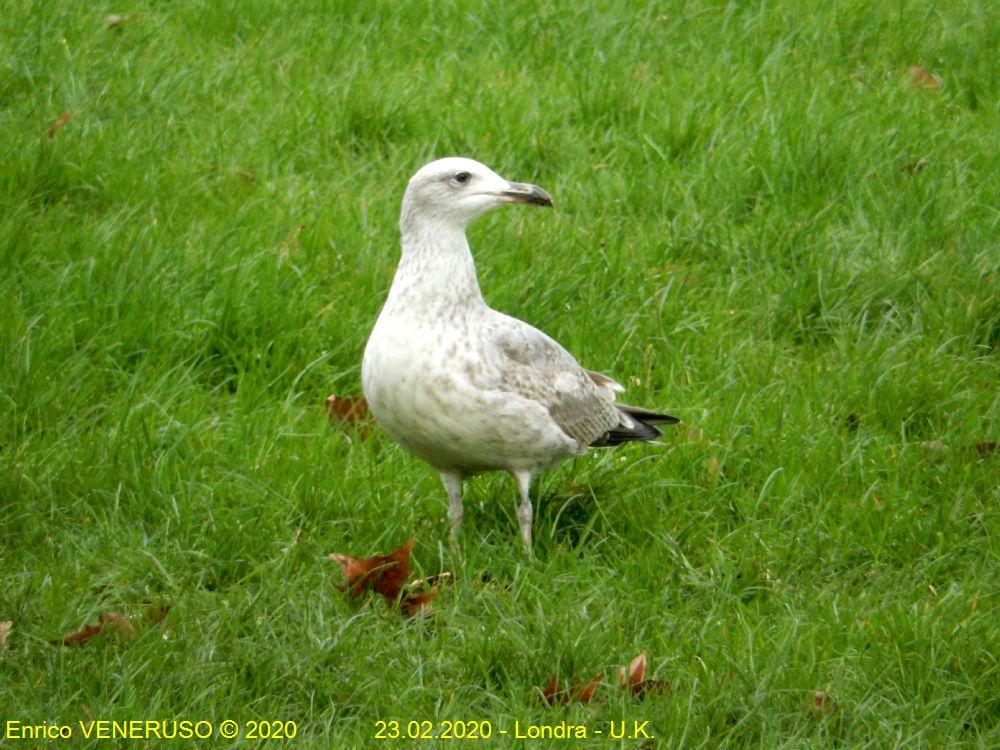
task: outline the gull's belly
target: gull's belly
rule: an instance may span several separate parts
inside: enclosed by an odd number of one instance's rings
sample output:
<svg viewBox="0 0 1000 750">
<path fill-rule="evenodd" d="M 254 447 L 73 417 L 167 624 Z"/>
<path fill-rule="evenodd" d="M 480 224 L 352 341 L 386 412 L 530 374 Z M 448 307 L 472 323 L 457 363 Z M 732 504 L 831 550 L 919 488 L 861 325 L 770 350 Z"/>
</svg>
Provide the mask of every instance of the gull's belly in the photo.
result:
<svg viewBox="0 0 1000 750">
<path fill-rule="evenodd" d="M 456 470 L 467 473 L 498 469 L 513 471 L 542 469 L 578 452 L 576 444 L 555 425 L 545 407 L 513 394 L 476 386 L 483 382 L 485 363 L 474 359 L 472 348 L 459 331 L 437 335 L 434 340 L 413 331 L 410 335 L 385 335 L 377 329 L 367 347 L 362 368 L 362 383 L 372 413 L 380 426 L 407 449 L 440 470 Z"/>
</svg>

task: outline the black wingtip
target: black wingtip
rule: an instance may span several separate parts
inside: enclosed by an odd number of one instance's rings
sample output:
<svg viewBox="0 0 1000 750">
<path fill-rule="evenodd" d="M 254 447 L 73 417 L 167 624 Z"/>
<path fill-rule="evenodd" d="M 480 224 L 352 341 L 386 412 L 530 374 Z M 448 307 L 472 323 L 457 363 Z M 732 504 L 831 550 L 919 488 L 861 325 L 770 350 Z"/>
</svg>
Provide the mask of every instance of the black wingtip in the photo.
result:
<svg viewBox="0 0 1000 750">
<path fill-rule="evenodd" d="M 673 416 L 661 414 L 637 407 L 616 404 L 617 408 L 632 420 L 632 427 L 621 425 L 609 431 L 592 443 L 591 447 L 615 446 L 630 441 L 651 441 L 661 436 L 662 432 L 654 425 L 671 424 L 677 424 L 680 420 Z"/>
<path fill-rule="evenodd" d="M 658 413 L 638 407 L 619 405 L 618 408 L 627 415 L 649 425 L 662 424 L 676 424 L 681 421 L 673 416 Z"/>
</svg>

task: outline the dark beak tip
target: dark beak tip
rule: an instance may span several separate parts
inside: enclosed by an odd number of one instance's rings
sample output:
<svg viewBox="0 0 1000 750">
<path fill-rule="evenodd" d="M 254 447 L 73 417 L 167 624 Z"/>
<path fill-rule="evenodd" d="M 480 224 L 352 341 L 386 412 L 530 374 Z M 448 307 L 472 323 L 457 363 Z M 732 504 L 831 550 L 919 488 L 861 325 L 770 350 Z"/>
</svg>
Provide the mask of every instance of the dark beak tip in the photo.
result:
<svg viewBox="0 0 1000 750">
<path fill-rule="evenodd" d="M 536 188 L 538 205 L 546 207 L 554 207 L 554 202 L 551 196 L 545 191 L 540 188 Z"/>
<path fill-rule="evenodd" d="M 521 183 L 513 183 L 510 190 L 506 194 L 516 201 L 524 204 L 551 207 L 554 205 L 552 197 L 544 190 L 538 186 Z"/>
</svg>

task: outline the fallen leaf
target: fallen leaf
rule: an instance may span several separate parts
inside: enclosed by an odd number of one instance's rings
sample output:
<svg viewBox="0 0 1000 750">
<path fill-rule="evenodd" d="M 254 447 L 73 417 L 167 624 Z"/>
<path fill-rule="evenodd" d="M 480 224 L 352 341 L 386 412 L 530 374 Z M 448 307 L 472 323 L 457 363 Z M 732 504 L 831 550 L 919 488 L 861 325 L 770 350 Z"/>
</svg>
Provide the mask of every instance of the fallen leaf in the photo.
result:
<svg viewBox="0 0 1000 750">
<path fill-rule="evenodd" d="M 909 85 L 913 88 L 940 89 L 942 85 L 942 79 L 937 75 L 929 72 L 920 66 L 916 65 L 909 68 Z"/>
<path fill-rule="evenodd" d="M 114 13 L 108 15 L 105 20 L 107 28 L 112 29 L 118 29 L 128 22 L 133 20 L 134 16 L 130 14 L 118 14 Z"/>
<path fill-rule="evenodd" d="M 632 660 L 627 668 L 623 667 L 619 668 L 617 672 L 620 686 L 624 689 L 629 690 L 643 680 L 648 663 L 647 651 L 643 651 Z"/>
<path fill-rule="evenodd" d="M 556 676 L 552 676 L 549 682 L 542 692 L 543 703 L 550 706 L 557 705 L 566 705 L 571 701 L 582 703 L 589 703 L 593 698 L 597 689 L 603 682 L 603 676 L 599 674 L 588 682 L 573 684 L 569 690 L 560 690 Z"/>
<path fill-rule="evenodd" d="M 88 625 L 77 631 L 60 639 L 56 639 L 51 642 L 54 644 L 67 646 L 84 645 L 102 632 L 104 626 L 101 622 L 100 624 Z"/>
<path fill-rule="evenodd" d="M 443 572 L 411 582 L 406 587 L 406 593 L 401 602 L 401 606 L 406 616 L 413 616 L 418 613 L 431 610 L 430 602 L 440 593 L 441 584 L 451 581 L 454 576 L 449 572 Z M 426 588 L 426 591 L 419 591 Z"/>
<path fill-rule="evenodd" d="M 836 711 L 837 707 L 836 703 L 830 695 L 824 691 L 815 691 L 812 696 L 811 700 L 807 700 L 807 704 L 814 716 L 819 717 L 827 716 Z"/>
<path fill-rule="evenodd" d="M 575 685 L 571 688 L 571 695 L 573 700 L 583 703 L 589 703 L 593 697 L 597 689 L 603 681 L 603 676 L 599 674 L 587 683 Z"/>
<path fill-rule="evenodd" d="M 119 630 L 123 634 L 131 636 L 135 634 L 134 628 L 129 620 L 119 613 L 109 613 L 111 614 L 99 616 L 99 622 L 106 626 L 109 625 Z"/>
<path fill-rule="evenodd" d="M 558 689 L 558 684 L 556 676 L 554 674 L 547 685 L 542 692 L 543 701 L 548 705 L 565 705 L 568 701 L 568 697 L 566 693 Z"/>
<path fill-rule="evenodd" d="M 69 110 L 65 110 L 60 116 L 46 131 L 46 136 L 50 139 L 54 138 L 55 136 L 71 118 L 71 114 Z"/>
<path fill-rule="evenodd" d="M 331 394 L 326 400 L 327 415 L 331 420 L 360 427 L 359 434 L 364 438 L 368 433 L 368 425 L 371 420 L 367 402 L 363 397 L 342 397 Z"/>
<path fill-rule="evenodd" d="M 405 614 L 411 617 L 419 613 L 430 609 L 430 602 L 439 594 L 439 587 L 435 587 L 421 594 L 410 594 L 403 598 L 401 602 L 401 606 Z"/>
<path fill-rule="evenodd" d="M 233 172 L 233 176 L 242 180 L 249 185 L 253 185 L 256 180 L 256 175 L 252 172 L 245 170 L 237 170 Z"/>
<path fill-rule="evenodd" d="M 77 631 L 62 638 L 53 640 L 52 643 L 56 645 L 73 646 L 84 645 L 101 633 L 109 626 L 128 636 L 134 635 L 135 631 L 129 620 L 119 613 L 100 614 L 97 624 L 87 625 Z"/>
<path fill-rule="evenodd" d="M 414 543 L 413 537 L 405 545 L 398 550 L 387 555 L 377 555 L 367 558 L 359 558 L 339 553 L 330 553 L 329 557 L 340 565 L 348 583 L 340 590 L 349 591 L 353 597 L 358 597 L 366 589 L 373 589 L 389 601 L 396 601 L 409 576 L 408 560 Z"/>
<path fill-rule="evenodd" d="M 7 647 L 6 642 L 9 635 L 12 629 L 12 621 L 9 620 L 0 622 L 0 654 L 5 653 Z"/>
<path fill-rule="evenodd" d="M 643 651 L 632 660 L 627 668 L 623 667 L 617 670 L 620 687 L 635 696 L 641 696 L 648 692 L 664 692 L 669 689 L 669 683 L 659 680 L 646 680 L 645 675 L 648 664 L 647 652 Z"/>
</svg>

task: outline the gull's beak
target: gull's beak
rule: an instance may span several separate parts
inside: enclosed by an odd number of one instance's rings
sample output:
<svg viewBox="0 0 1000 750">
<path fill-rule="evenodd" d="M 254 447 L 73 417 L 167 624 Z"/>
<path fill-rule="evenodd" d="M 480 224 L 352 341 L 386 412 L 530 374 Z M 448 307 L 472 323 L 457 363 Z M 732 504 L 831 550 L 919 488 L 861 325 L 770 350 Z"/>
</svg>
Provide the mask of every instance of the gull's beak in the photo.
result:
<svg viewBox="0 0 1000 750">
<path fill-rule="evenodd" d="M 545 191 L 539 187 L 531 184 L 510 182 L 505 190 L 501 191 L 499 195 L 507 199 L 511 202 L 533 205 L 545 206 L 549 207 L 553 206 L 553 201 L 550 195 Z"/>
</svg>

